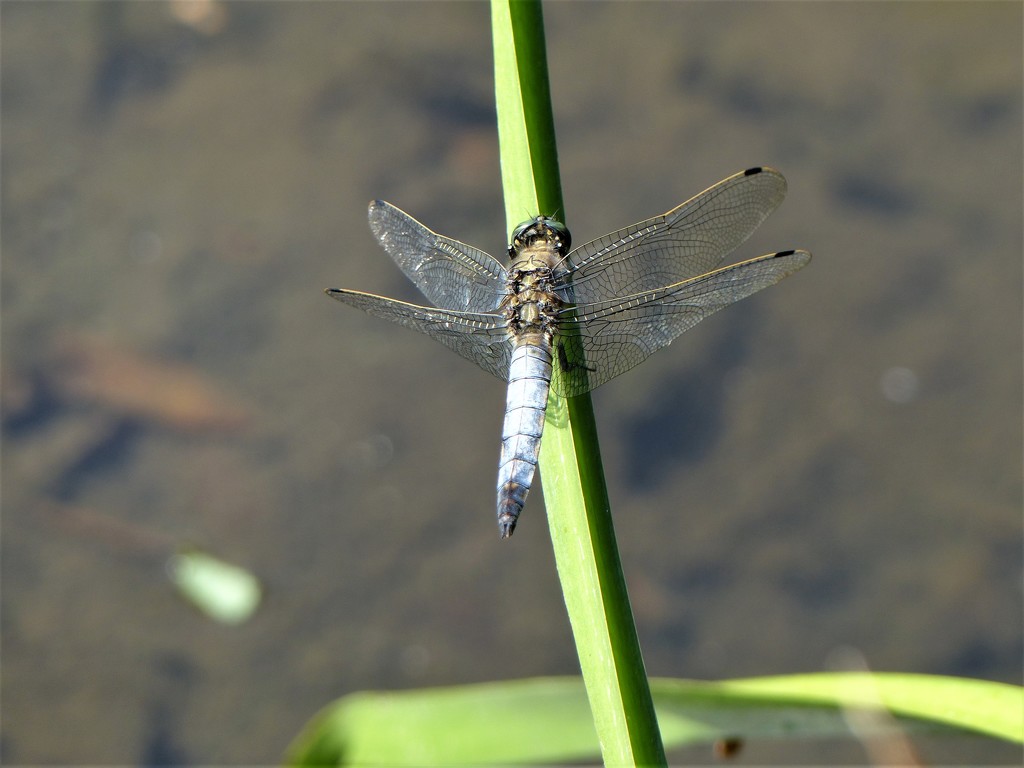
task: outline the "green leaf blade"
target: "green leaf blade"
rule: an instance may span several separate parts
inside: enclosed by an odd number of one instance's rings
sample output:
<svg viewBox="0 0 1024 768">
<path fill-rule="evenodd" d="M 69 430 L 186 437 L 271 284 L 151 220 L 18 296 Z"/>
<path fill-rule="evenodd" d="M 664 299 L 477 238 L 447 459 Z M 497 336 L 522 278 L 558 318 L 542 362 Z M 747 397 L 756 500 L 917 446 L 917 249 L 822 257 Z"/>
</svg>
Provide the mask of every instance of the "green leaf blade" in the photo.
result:
<svg viewBox="0 0 1024 768">
<path fill-rule="evenodd" d="M 595 759 L 600 751 L 583 684 L 578 678 L 538 678 L 525 680 L 393 693 L 362 693 L 343 698 L 326 708 L 296 741 L 289 753 L 290 765 L 383 764 L 398 766 L 548 763 Z M 926 675 L 833 673 L 730 680 L 714 682 L 654 678 L 651 683 L 665 744 L 671 747 L 710 744 L 722 738 L 795 741 L 852 736 L 843 711 L 850 708 L 872 709 L 882 701 L 900 729 L 909 732 L 980 734 L 1019 744 L 1024 743 L 1024 689 L 996 682 Z"/>
</svg>

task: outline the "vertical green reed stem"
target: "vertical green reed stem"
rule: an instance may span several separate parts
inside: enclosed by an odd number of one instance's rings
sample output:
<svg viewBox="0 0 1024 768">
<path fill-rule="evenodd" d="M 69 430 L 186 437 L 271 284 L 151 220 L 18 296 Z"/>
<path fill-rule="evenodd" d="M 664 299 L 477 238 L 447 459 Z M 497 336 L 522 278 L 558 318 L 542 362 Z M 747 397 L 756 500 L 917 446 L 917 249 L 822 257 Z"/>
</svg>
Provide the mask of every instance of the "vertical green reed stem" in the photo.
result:
<svg viewBox="0 0 1024 768">
<path fill-rule="evenodd" d="M 539 464 L 557 568 L 605 765 L 666 765 L 665 757 L 620 564 L 600 458 L 593 412 L 589 394 L 567 400 L 551 395 Z M 496 96 L 502 175 L 508 231 L 536 214 L 559 215 L 564 222 L 547 68 L 541 6 L 534 0 L 491 0 Z"/>
</svg>

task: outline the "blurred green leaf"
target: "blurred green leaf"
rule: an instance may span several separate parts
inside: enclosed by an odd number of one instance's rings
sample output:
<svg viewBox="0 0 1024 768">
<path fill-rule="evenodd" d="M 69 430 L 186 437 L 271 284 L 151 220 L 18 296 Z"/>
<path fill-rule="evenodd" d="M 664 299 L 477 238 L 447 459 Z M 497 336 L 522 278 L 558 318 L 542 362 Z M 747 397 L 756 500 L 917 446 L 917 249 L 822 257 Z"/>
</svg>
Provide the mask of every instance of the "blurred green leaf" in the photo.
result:
<svg viewBox="0 0 1024 768">
<path fill-rule="evenodd" d="M 342 698 L 319 713 L 289 749 L 288 764 L 304 766 L 342 764 L 433 765 L 533 763 L 596 759 L 599 749 L 582 683 L 577 678 L 540 678 L 527 680 L 393 693 L 364 692 Z M 880 701 L 907 731 L 970 732 L 1024 744 L 1024 692 L 1017 686 L 970 679 L 900 674 L 829 673 L 710 682 L 664 679 L 650 680 L 665 746 L 677 747 L 712 742 L 727 737 L 800 740 L 850 735 L 843 713 L 846 708 L 875 708 Z"/>
</svg>

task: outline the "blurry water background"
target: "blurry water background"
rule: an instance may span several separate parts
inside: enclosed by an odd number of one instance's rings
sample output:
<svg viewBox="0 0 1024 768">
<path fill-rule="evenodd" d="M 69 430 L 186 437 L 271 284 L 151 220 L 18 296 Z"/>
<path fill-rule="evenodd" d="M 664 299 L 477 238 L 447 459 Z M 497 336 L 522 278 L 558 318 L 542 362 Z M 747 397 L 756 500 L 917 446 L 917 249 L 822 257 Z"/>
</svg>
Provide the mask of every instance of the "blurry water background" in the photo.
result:
<svg viewBox="0 0 1024 768">
<path fill-rule="evenodd" d="M 3 2 L 2 15 L 3 758 L 7 763 L 184 764 L 274 763 L 303 723 L 333 697 L 366 688 L 402 688 L 578 672 L 553 566 L 540 491 L 534 491 L 513 541 L 499 543 L 492 510 L 504 392 L 498 382 L 424 337 L 342 307 L 321 294 L 324 287 L 353 287 L 415 301 L 418 295 L 372 239 L 364 211 L 374 196 L 392 201 L 435 229 L 500 255 L 505 247 L 486 3 Z M 711 319 L 594 396 L 611 497 L 649 673 L 701 679 L 825 670 L 838 647 L 856 647 L 872 668 L 1021 681 L 1022 237 L 1022 5 L 1012 2 L 927 3 L 553 3 L 544 7 L 567 221 L 577 243 L 666 210 L 725 176 L 753 165 L 774 165 L 788 176 L 790 196 L 736 258 L 801 246 L 816 254 L 809 269 Z M 268 590 L 262 609 L 243 626 L 218 626 L 181 601 L 165 576 L 166 554 L 190 543 L 254 571 Z M 1016 761 L 1020 750 L 970 739 L 931 750 L 931 762 Z M 798 760 L 807 752 L 750 745 L 739 761 Z M 858 761 L 856 744 L 827 753 Z"/>
</svg>

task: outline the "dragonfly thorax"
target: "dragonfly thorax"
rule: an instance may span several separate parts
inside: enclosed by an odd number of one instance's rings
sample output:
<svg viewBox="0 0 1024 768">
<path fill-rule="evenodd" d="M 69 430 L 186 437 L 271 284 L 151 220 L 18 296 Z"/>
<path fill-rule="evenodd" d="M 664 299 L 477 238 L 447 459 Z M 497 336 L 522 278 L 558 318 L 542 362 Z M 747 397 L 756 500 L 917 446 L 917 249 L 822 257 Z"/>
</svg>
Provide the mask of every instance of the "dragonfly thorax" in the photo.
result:
<svg viewBox="0 0 1024 768">
<path fill-rule="evenodd" d="M 524 266 L 514 266 L 509 271 L 507 294 L 503 302 L 504 314 L 511 340 L 517 343 L 539 343 L 542 338 L 545 342 L 550 343 L 555 331 L 558 314 L 564 305 L 556 292 L 554 270 L 543 259 L 539 261 L 527 257 Z"/>
<path fill-rule="evenodd" d="M 555 331 L 558 313 L 565 306 L 557 291 L 563 279 L 562 265 L 571 240 L 568 230 L 564 225 L 548 217 L 539 216 L 518 226 L 513 233 L 509 253 L 511 261 L 508 271 L 507 291 L 503 306 L 510 337 L 515 343 L 538 343 L 542 340 L 550 344 Z"/>
</svg>

